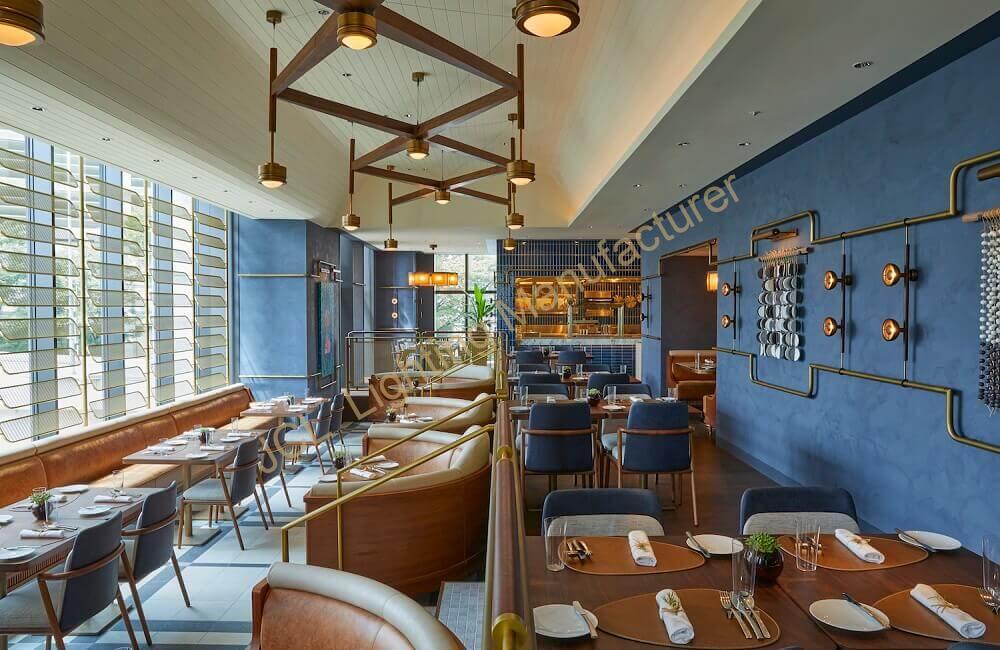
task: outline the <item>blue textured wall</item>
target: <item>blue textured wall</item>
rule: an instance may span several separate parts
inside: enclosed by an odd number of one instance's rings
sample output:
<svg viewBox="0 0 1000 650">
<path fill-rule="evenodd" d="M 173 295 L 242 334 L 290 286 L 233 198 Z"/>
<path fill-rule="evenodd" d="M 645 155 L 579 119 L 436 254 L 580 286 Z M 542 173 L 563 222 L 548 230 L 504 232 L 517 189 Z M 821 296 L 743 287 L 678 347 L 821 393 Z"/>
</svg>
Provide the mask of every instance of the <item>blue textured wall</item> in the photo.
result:
<svg viewBox="0 0 1000 650">
<path fill-rule="evenodd" d="M 1000 511 L 992 487 L 1000 473 L 1000 456 L 951 441 L 946 434 L 942 396 L 828 374 L 819 375 L 816 399 L 806 399 L 756 386 L 748 382 L 747 359 L 720 353 L 718 381 L 719 441 L 798 483 L 846 486 L 854 495 L 862 518 L 887 531 L 896 526 L 943 531 L 958 536 L 967 546 L 978 550 L 982 533 L 995 529 Z M 957 161 L 1000 148 L 1000 85 L 995 83 L 1000 41 L 994 40 L 736 180 L 739 202 L 663 247 L 643 256 L 643 276 L 654 276 L 662 254 L 718 235 L 721 259 L 746 252 L 752 226 L 809 209 L 818 211 L 818 236 L 947 209 L 949 172 Z M 913 295 L 910 378 L 918 381 L 956 387 L 961 391 L 960 428 L 969 435 L 1000 444 L 1000 424 L 976 401 L 978 328 L 979 227 L 952 219 L 910 228 L 913 262 L 921 274 Z M 885 317 L 903 319 L 903 285 L 887 288 L 880 283 L 880 267 L 889 260 L 902 265 L 903 230 L 847 240 L 848 266 L 856 281 L 849 291 L 847 368 L 896 377 L 902 374 L 902 341 L 882 342 L 878 328 Z M 808 257 L 804 295 L 805 359 L 801 362 L 760 359 L 758 375 L 762 380 L 804 389 L 808 362 L 840 365 L 838 338 L 823 338 L 819 328 L 825 315 L 839 316 L 839 294 L 822 290 L 823 271 L 839 268 L 840 242 L 818 246 Z M 737 348 L 755 353 L 756 261 L 739 262 L 741 327 Z M 971 211 L 1000 205 L 1000 181 L 977 182 L 971 173 L 961 181 L 960 208 Z M 647 373 L 655 374 L 665 352 L 653 338 L 644 341 Z M 645 283 L 658 311 L 660 284 L 655 278 Z M 719 313 L 732 313 L 732 299 L 718 295 Z M 717 329 L 721 346 L 731 346 L 731 330 Z M 733 266 L 720 268 L 720 283 L 733 280 Z M 799 222 L 800 233 L 808 233 L 808 223 Z"/>
</svg>

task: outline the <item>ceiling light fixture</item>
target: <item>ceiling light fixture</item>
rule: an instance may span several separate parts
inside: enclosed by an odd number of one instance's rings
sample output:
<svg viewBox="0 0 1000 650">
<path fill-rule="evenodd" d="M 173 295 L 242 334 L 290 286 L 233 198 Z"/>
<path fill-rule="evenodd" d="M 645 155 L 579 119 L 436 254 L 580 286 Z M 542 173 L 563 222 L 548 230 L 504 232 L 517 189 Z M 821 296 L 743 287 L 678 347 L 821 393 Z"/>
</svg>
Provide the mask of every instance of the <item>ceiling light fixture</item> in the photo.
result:
<svg viewBox="0 0 1000 650">
<path fill-rule="evenodd" d="M 441 179 L 442 187 L 434 191 L 434 198 L 435 202 L 441 205 L 447 205 L 451 199 L 451 194 L 448 188 L 443 187 L 444 181 L 444 151 L 442 148 L 441 153 Z"/>
<path fill-rule="evenodd" d="M 398 242 L 393 237 L 393 222 L 392 201 L 393 195 L 392 184 L 391 181 L 388 185 L 388 210 L 387 214 L 388 230 L 388 238 L 384 242 L 384 250 L 389 251 L 394 251 L 398 249 Z M 391 172 L 394 168 L 394 166 L 388 164 L 387 169 Z"/>
<path fill-rule="evenodd" d="M 367 49 L 375 45 L 377 41 L 377 21 L 373 14 L 360 11 L 348 11 L 337 15 L 337 41 L 348 48 L 356 51 Z"/>
<path fill-rule="evenodd" d="M 277 48 L 273 46 L 269 49 L 268 118 L 269 144 L 269 161 L 258 166 L 258 182 L 267 189 L 275 189 L 287 184 L 287 168 L 274 160 L 274 143 L 276 127 L 276 109 L 277 97 L 269 91 L 277 75 Z M 272 26 L 272 44 L 276 27 L 282 20 L 282 12 L 278 10 L 267 10 L 266 19 Z"/>
<path fill-rule="evenodd" d="M 31 107 L 32 111 L 43 112 L 45 111 L 45 107 L 44 106 L 36 105 Z"/>
<path fill-rule="evenodd" d="M 0 45 L 19 47 L 31 44 L 39 40 L 44 41 L 44 20 L 42 3 L 38 0 L 0 0 Z"/>
<path fill-rule="evenodd" d="M 642 185 L 638 183 L 637 183 L 633 185 L 633 188 L 638 189 L 642 187 Z"/>
<path fill-rule="evenodd" d="M 691 143 L 686 141 L 681 141 L 683 142 L 678 142 L 676 146 L 681 147 L 685 147 L 690 146 Z"/>
<path fill-rule="evenodd" d="M 431 282 L 431 274 L 427 272 L 417 271 L 408 273 L 408 286 L 423 287 L 433 286 Z"/>
<path fill-rule="evenodd" d="M 750 146 L 751 143 L 748 141 L 744 141 L 737 144 L 739 145 L 737 146 L 744 147 Z"/>
<path fill-rule="evenodd" d="M 108 137 L 103 137 L 100 139 L 104 142 L 110 142 L 112 138 Z"/>
<path fill-rule="evenodd" d="M 427 157 L 429 153 L 429 145 L 427 141 L 420 137 L 408 139 L 406 147 L 408 157 L 415 160 L 421 160 Z M 412 73 L 411 77 L 417 86 L 417 108 L 416 113 L 418 124 L 420 120 L 420 83 L 424 80 L 426 73 L 417 71 Z"/>
<path fill-rule="evenodd" d="M 161 160 L 159 159 L 153 159 L 152 162 L 157 163 L 161 162 Z"/>
<path fill-rule="evenodd" d="M 513 17 L 519 30 L 527 34 L 544 38 L 548 38 L 567 33 L 576 28 L 580 21 L 580 11 L 578 2 L 574 0 L 518 0 L 512 12 Z"/>
<path fill-rule="evenodd" d="M 512 251 L 516 249 L 517 243 L 511 236 L 509 228 L 507 232 L 507 238 L 503 239 L 502 245 L 503 249 L 507 251 Z"/>
<path fill-rule="evenodd" d="M 507 188 L 508 209 L 505 222 L 508 231 L 520 229 L 524 227 L 525 221 L 523 214 L 517 212 L 516 199 L 517 185 L 508 183 Z M 515 140 L 512 136 L 509 142 L 511 159 L 515 153 Z"/>
<path fill-rule="evenodd" d="M 874 64 L 872 60 L 865 60 L 854 63 L 852 67 L 856 69 L 862 69 L 870 67 Z"/>
<path fill-rule="evenodd" d="M 516 126 L 519 136 L 519 143 L 520 153 L 519 157 L 515 159 L 512 152 L 511 160 L 506 164 L 506 173 L 508 181 L 514 185 L 521 186 L 529 184 L 535 180 L 535 164 L 525 159 L 524 158 L 524 139 L 523 106 L 519 106 L 519 113 L 512 113 L 508 114 L 508 119 L 512 125 L 512 131 L 516 121 Z M 523 104 L 520 100 L 518 104 Z"/>
<path fill-rule="evenodd" d="M 354 176 L 353 166 L 355 155 L 355 148 L 356 142 L 354 137 L 352 137 L 349 144 L 349 157 L 348 204 L 347 212 L 342 217 L 342 227 L 348 231 L 354 231 L 359 229 L 361 225 L 360 217 L 353 212 Z"/>
</svg>

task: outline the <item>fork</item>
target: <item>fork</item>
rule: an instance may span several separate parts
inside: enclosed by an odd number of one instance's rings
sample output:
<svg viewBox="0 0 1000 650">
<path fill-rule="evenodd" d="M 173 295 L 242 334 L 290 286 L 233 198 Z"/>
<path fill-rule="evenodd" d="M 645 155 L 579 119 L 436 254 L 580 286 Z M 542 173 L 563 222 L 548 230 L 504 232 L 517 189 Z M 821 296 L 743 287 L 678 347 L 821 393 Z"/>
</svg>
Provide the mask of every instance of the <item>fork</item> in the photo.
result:
<svg viewBox="0 0 1000 650">
<path fill-rule="evenodd" d="M 987 590 L 981 587 L 976 589 L 984 603 L 990 609 L 994 615 L 1000 615 L 1000 602 Z"/>
<path fill-rule="evenodd" d="M 728 592 L 720 591 L 720 602 L 722 607 L 726 612 L 728 618 L 735 618 L 744 634 L 746 639 L 754 638 L 739 614 L 734 611 L 730 595 Z"/>
<path fill-rule="evenodd" d="M 578 561 L 583 562 L 586 558 L 586 554 L 581 545 L 579 541 L 574 539 L 567 540 L 567 545 L 569 552 L 575 555 Z"/>
</svg>

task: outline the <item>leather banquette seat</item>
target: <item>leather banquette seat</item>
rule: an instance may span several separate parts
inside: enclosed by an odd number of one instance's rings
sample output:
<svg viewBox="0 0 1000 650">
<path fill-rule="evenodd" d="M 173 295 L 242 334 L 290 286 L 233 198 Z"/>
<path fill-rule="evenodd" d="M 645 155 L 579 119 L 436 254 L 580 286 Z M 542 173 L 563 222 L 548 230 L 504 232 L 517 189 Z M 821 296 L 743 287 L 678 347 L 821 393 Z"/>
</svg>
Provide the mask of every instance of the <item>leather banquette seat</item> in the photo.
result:
<svg viewBox="0 0 1000 650">
<path fill-rule="evenodd" d="M 179 469 L 173 465 L 123 465 L 122 458 L 166 438 L 191 429 L 194 425 L 221 426 L 228 423 L 249 405 L 250 397 L 248 389 L 239 383 L 230 386 L 124 417 L 78 429 L 36 441 L 26 441 L 0 449 L 0 505 L 6 505 L 27 497 L 35 487 L 55 487 L 72 484 L 111 485 L 111 471 L 124 470 L 126 487 L 160 487 L 179 479 Z M 240 426 L 251 428 L 266 428 L 276 421 L 269 417 L 242 418 Z M 212 471 L 207 467 L 201 470 L 202 475 Z"/>
<path fill-rule="evenodd" d="M 482 393 L 494 393 L 496 386 L 495 374 L 492 367 L 479 365 L 459 366 L 440 380 L 434 383 L 430 390 L 418 391 L 414 395 L 472 400 Z M 415 379 L 422 384 L 440 376 L 442 372 L 430 371 L 405 371 L 373 374 L 369 379 L 369 406 L 375 410 L 376 417 L 381 419 L 384 407 L 392 402 L 396 402 L 408 397 L 408 393 L 414 393 L 413 389 L 408 387 Z"/>
<path fill-rule="evenodd" d="M 252 633 L 251 650 L 353 650 L 361 648 L 376 650 L 459 650 L 464 647 L 453 633 L 418 603 L 396 590 L 365 577 L 335 570 L 295 564 L 275 563 L 270 569 L 267 578 L 255 587 L 252 594 Z"/>
<path fill-rule="evenodd" d="M 488 393 L 481 393 L 471 400 L 439 397 L 407 397 L 400 412 L 400 416 L 415 414 L 419 417 L 431 417 L 437 420 L 470 405 L 474 402 L 487 398 Z M 472 426 L 484 426 L 494 421 L 493 404 L 491 400 L 436 426 L 434 430 L 452 433 L 462 433 Z M 416 421 L 401 422 L 397 421 L 391 426 L 414 429 L 426 426 L 426 422 Z"/>
<path fill-rule="evenodd" d="M 703 360 L 716 360 L 716 353 L 712 350 L 669 350 L 667 360 L 667 371 L 666 384 L 668 388 L 676 387 L 678 400 L 696 402 L 700 405 L 704 396 L 715 393 L 716 381 L 714 374 L 698 374 L 677 364 L 694 364 L 699 357 Z"/>
<path fill-rule="evenodd" d="M 489 436 L 483 435 L 473 439 L 358 497 L 342 507 L 343 570 L 363 575 L 410 594 L 433 591 L 445 580 L 466 577 L 485 549 L 489 496 L 490 466 Z M 307 564 L 338 568 L 337 514 L 331 511 L 306 524 Z M 461 436 L 453 433 L 429 431 L 386 452 L 388 459 L 405 464 L 448 444 Z M 363 441 L 365 453 L 370 454 L 414 432 L 410 429 L 377 424 L 371 426 Z M 320 483 L 314 485 L 305 497 L 306 513 L 311 512 L 337 498 L 337 483 Z M 352 478 L 341 483 L 344 495 L 362 486 L 366 482 Z"/>
</svg>

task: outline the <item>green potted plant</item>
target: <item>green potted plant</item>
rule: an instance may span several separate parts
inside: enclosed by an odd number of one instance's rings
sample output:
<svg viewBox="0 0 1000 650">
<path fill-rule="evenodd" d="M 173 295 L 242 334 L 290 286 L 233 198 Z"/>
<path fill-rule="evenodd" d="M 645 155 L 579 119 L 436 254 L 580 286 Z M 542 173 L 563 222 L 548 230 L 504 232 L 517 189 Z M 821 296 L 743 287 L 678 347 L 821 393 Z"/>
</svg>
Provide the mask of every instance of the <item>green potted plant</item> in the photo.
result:
<svg viewBox="0 0 1000 650">
<path fill-rule="evenodd" d="M 588 403 L 592 406 L 596 406 L 601 402 L 602 396 L 600 390 L 594 388 L 590 388 L 587 393 L 587 399 Z"/>
<path fill-rule="evenodd" d="M 397 412 L 395 408 L 390 406 L 385 408 L 385 422 L 395 422 L 397 418 Z"/>
<path fill-rule="evenodd" d="M 52 496 L 50 492 L 43 490 L 34 490 L 30 496 L 31 506 L 31 513 L 37 521 L 46 521 L 51 513 L 53 505 L 50 500 Z"/>
<path fill-rule="evenodd" d="M 783 557 L 777 539 L 768 533 L 753 533 L 744 542 L 749 561 L 755 562 L 757 566 L 756 572 L 757 580 L 764 584 L 773 584 L 781 573 L 783 569 Z"/>
<path fill-rule="evenodd" d="M 495 306 L 492 301 L 487 301 L 485 290 L 478 284 L 474 286 L 471 305 L 472 309 L 467 318 L 472 322 L 474 329 L 477 333 L 484 333 L 488 331 L 487 321 L 494 311 Z"/>
<path fill-rule="evenodd" d="M 573 371 L 572 367 L 568 366 L 564 366 L 561 371 L 562 376 L 564 379 L 568 379 L 572 377 Z"/>
</svg>

